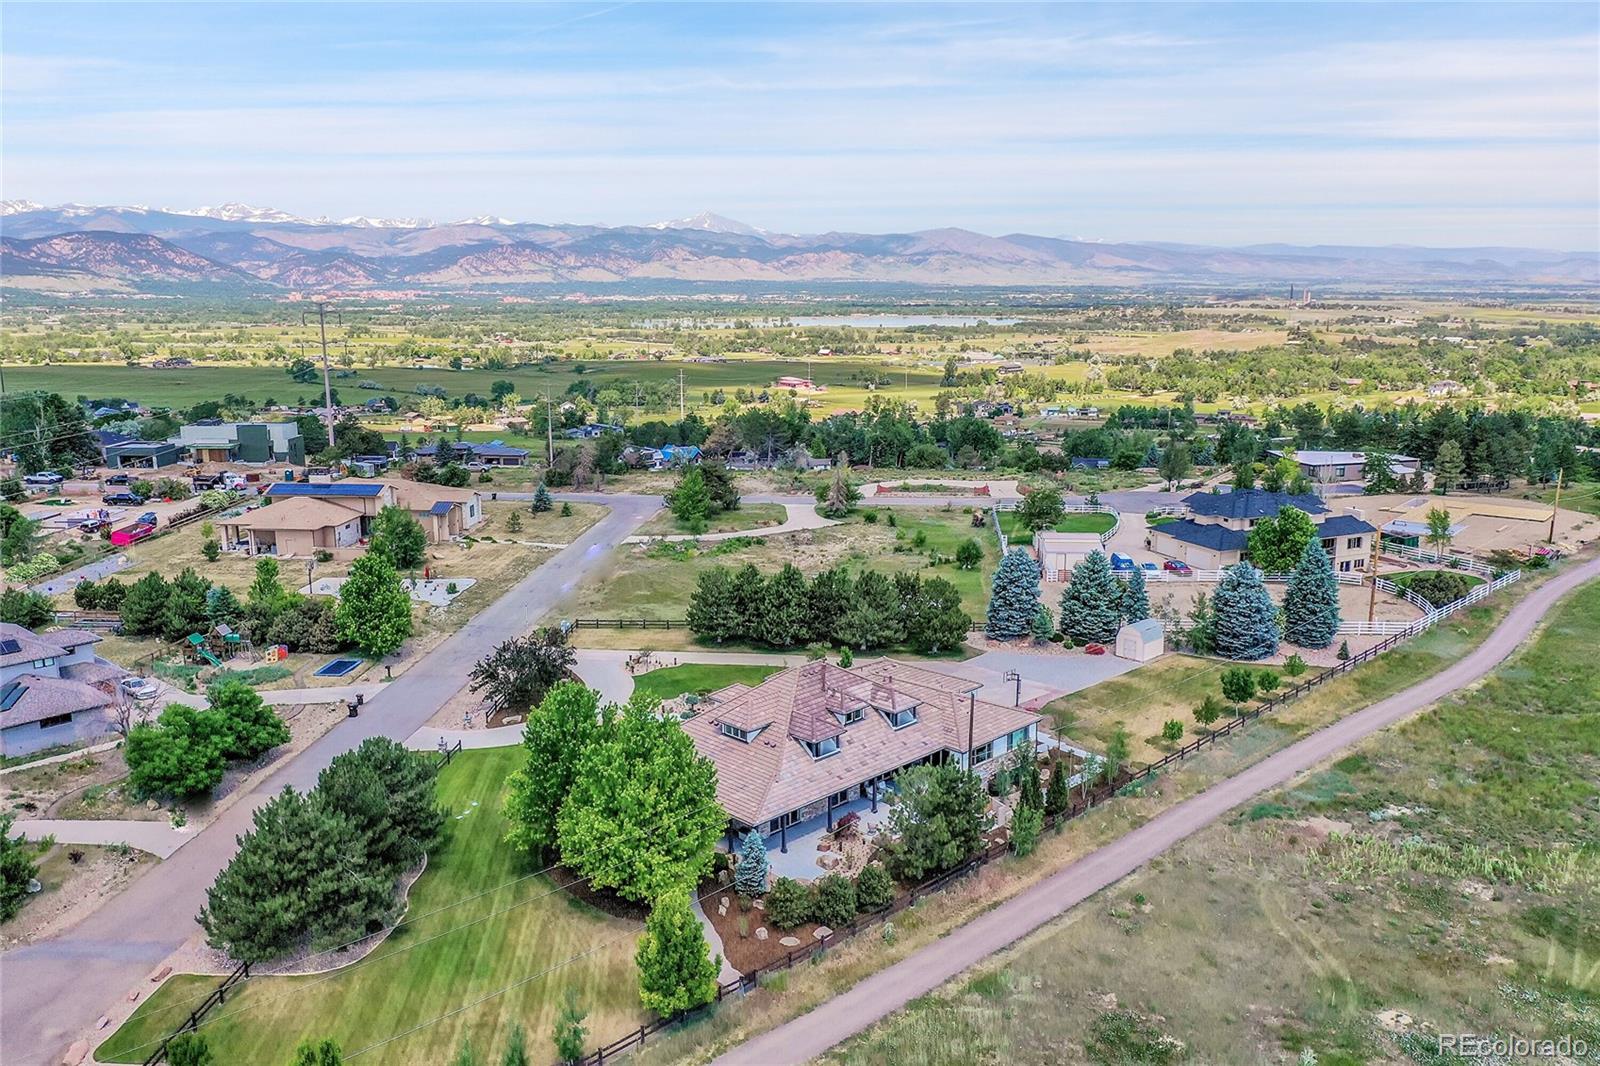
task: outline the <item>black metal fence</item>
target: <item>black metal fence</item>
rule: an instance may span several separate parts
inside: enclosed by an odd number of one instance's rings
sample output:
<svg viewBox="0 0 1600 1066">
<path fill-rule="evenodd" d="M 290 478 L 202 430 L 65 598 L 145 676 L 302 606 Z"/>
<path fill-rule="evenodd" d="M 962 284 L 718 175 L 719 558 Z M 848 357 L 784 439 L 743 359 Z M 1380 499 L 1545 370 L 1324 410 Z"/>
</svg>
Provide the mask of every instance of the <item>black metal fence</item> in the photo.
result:
<svg viewBox="0 0 1600 1066">
<path fill-rule="evenodd" d="M 889 919 L 1009 853 L 1010 841 L 1003 840 L 993 843 L 961 865 L 920 884 L 880 912 L 858 916 L 851 923 L 810 944 L 791 950 L 783 957 L 717 987 L 715 1000 L 699 1008 L 666 1018 L 658 1018 L 577 1060 L 577 1066 L 603 1066 L 609 1058 L 644 1044 L 647 1038 L 675 1025 L 696 1021 L 729 996 L 744 994 L 755 989 L 763 976 L 790 969 L 825 952 L 828 948 Z M 1389 650 L 1409 637 L 1400 633 L 1302 681 L 1293 684 L 1278 695 L 1162 758 L 1135 771 L 1124 767 L 1114 777 L 1075 795 L 1067 809 L 1044 818 L 1044 829 L 1052 830 L 1106 802 L 1128 786 L 1147 780 L 1169 765 L 1195 754 L 1251 722 Z"/>
<path fill-rule="evenodd" d="M 224 1003 L 229 992 L 239 983 L 249 978 L 249 962 L 243 962 L 230 973 L 224 979 L 172 1034 L 164 1039 L 144 1062 L 144 1066 L 153 1066 L 164 1061 L 171 1041 L 186 1033 L 195 1031 L 208 1012 L 216 1006 Z"/>
</svg>

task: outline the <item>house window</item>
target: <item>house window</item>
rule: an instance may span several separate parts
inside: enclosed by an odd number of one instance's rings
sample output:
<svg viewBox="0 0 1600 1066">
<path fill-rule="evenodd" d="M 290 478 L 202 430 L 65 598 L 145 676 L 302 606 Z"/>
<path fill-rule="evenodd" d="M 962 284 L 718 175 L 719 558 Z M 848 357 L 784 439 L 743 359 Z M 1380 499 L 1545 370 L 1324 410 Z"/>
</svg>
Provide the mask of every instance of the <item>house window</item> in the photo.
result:
<svg viewBox="0 0 1600 1066">
<path fill-rule="evenodd" d="M 858 723 L 863 720 L 864 712 L 862 708 L 856 707 L 835 716 L 842 724 L 847 725 Z"/>
<path fill-rule="evenodd" d="M 719 730 L 723 735 L 748 744 L 752 735 L 750 732 L 724 722 L 719 722 L 718 725 Z"/>
<path fill-rule="evenodd" d="M 39 725 L 41 729 L 47 729 L 62 725 L 69 724 L 72 720 L 72 713 L 67 714 L 52 716 L 44 718 L 39 721 Z"/>
<path fill-rule="evenodd" d="M 1359 536 L 1346 538 L 1346 548 L 1353 549 L 1358 549 L 1362 547 L 1364 537 Z"/>
<path fill-rule="evenodd" d="M 1337 538 L 1325 538 L 1321 540 L 1322 548 L 1331 556 L 1336 553 Z"/>
<path fill-rule="evenodd" d="M 1027 743 L 1028 733 L 1028 729 L 1025 727 L 1014 731 L 1010 734 L 1008 746 L 1008 750 L 1014 750 L 1022 747 Z"/>
<path fill-rule="evenodd" d="M 831 796 L 829 802 L 830 806 L 839 806 L 849 801 L 851 791 L 847 789 L 836 793 Z"/>
<path fill-rule="evenodd" d="M 1346 476 L 1346 467 L 1342 465 L 1335 467 L 1335 477 L 1339 480 L 1344 480 Z"/>
<path fill-rule="evenodd" d="M 55 664 L 56 660 L 53 658 L 46 658 L 44 659 L 36 660 L 31 663 L 32 668 L 44 668 Z"/>
<path fill-rule="evenodd" d="M 1348 560 L 1340 562 L 1340 572 L 1350 572 L 1352 569 L 1352 563 Z"/>
<path fill-rule="evenodd" d="M 801 741 L 813 759 L 822 759 L 838 753 L 840 749 L 838 737 L 832 737 L 819 741 Z"/>
<path fill-rule="evenodd" d="M 883 715 L 893 729 L 899 729 L 914 724 L 917 720 L 916 708 L 908 708 L 897 711 L 882 711 Z"/>
<path fill-rule="evenodd" d="M 975 764 L 988 761 L 993 755 L 993 741 L 980 746 L 973 751 L 972 762 Z"/>
<path fill-rule="evenodd" d="M 779 833 L 783 828 L 797 824 L 800 820 L 798 811 L 791 811 L 779 817 L 769 820 L 768 833 Z"/>
</svg>

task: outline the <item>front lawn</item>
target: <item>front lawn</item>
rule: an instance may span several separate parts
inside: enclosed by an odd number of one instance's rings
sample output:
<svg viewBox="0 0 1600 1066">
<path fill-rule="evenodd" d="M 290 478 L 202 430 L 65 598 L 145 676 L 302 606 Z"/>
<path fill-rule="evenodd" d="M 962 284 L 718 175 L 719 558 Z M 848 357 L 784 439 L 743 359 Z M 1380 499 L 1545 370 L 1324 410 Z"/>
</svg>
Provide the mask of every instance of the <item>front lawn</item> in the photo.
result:
<svg viewBox="0 0 1600 1066">
<path fill-rule="evenodd" d="M 361 1058 L 372 1063 L 443 1063 L 451 1060 L 463 1037 L 487 1060 L 498 1061 L 512 1022 L 524 1024 L 537 1055 L 548 1059 L 548 1034 L 564 990 L 571 987 L 588 1015 L 591 1032 L 610 1034 L 634 1028 L 642 1019 L 632 958 L 640 923 L 604 915 L 560 890 L 548 875 L 529 876 L 537 867 L 501 842 L 507 826 L 501 810 L 504 780 L 523 758 L 520 747 L 462 752 L 439 775 L 439 798 L 450 813 L 451 838 L 430 857 L 429 866 L 412 890 L 408 913 L 419 918 L 397 929 L 365 962 L 319 977 L 255 977 L 202 1025 L 220 1063 L 286 1063 L 301 1040 L 331 1036 L 343 1046 L 346 1056 L 432 1019 L 440 1019 Z M 214 976 L 180 975 L 170 979 L 96 1052 L 100 1061 L 141 1063 L 153 1047 L 219 979 Z M 448 1017 L 440 1016 L 524 979 L 515 989 Z"/>
<path fill-rule="evenodd" d="M 1054 531 L 1065 533 L 1087 533 L 1102 534 L 1109 531 L 1116 522 L 1116 515 L 1099 512 L 1067 513 L 1052 527 Z M 1031 543 L 1033 533 L 1023 525 L 1020 514 L 1013 512 L 1000 512 L 1000 523 L 1010 543 Z"/>
<path fill-rule="evenodd" d="M 643 694 L 654 700 L 669 700 L 688 693 L 703 695 L 736 683 L 754 686 L 783 667 L 776 665 L 700 664 L 691 663 L 654 670 L 634 678 L 634 694 Z"/>
</svg>

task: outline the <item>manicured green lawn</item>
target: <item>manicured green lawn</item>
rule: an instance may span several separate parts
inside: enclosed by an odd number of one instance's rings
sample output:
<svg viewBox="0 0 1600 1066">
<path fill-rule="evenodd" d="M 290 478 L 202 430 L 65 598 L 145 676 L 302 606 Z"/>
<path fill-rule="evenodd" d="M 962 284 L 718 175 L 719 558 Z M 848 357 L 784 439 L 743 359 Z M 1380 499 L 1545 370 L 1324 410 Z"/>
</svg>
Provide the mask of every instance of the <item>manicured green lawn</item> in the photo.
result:
<svg viewBox="0 0 1600 1066">
<path fill-rule="evenodd" d="M 738 509 L 724 512 L 708 520 L 704 533 L 717 533 L 746 530 L 757 531 L 762 527 L 780 525 L 788 518 L 786 508 L 781 504 L 742 504 Z M 687 534 L 692 532 L 681 524 L 670 510 L 665 509 L 636 531 L 641 535 L 664 535 Z"/>
<path fill-rule="evenodd" d="M 1052 528 L 1057 532 L 1068 533 L 1105 533 L 1112 528 L 1116 520 L 1115 516 L 1105 513 L 1089 512 L 1065 514 Z M 1014 511 L 1000 513 L 1000 523 L 1008 539 L 1015 543 L 1031 543 L 1032 533 L 1022 524 L 1020 515 Z"/>
<path fill-rule="evenodd" d="M 721 664 L 685 664 L 679 666 L 657 669 L 634 678 L 634 692 L 656 700 L 668 700 L 688 693 L 705 694 L 738 682 L 753 686 L 779 670 L 780 666 Z"/>
<path fill-rule="evenodd" d="M 486 1061 L 498 1061 L 513 1021 L 525 1025 L 537 1060 L 548 1059 L 548 1034 L 563 991 L 570 986 L 589 1015 L 590 1032 L 610 1035 L 637 1026 L 644 1015 L 638 1003 L 633 956 L 639 923 L 607 916 L 561 892 L 545 875 L 525 877 L 536 868 L 501 842 L 506 825 L 500 809 L 505 777 L 520 764 L 520 747 L 463 752 L 441 773 L 439 795 L 450 814 L 451 837 L 434 855 L 412 892 L 408 913 L 419 918 L 401 927 L 364 962 L 330 977 L 255 977 L 203 1024 L 219 1063 L 286 1064 L 300 1040 L 329 1036 L 339 1041 L 347 1055 L 529 977 L 521 986 L 363 1055 L 362 1063 L 445 1063 L 465 1037 Z M 156 1041 L 184 1018 L 191 1004 L 216 984 L 218 978 L 184 975 L 171 978 L 97 1052 L 103 1062 L 142 1062 Z M 534 976 L 559 964 L 548 976 Z"/>
</svg>

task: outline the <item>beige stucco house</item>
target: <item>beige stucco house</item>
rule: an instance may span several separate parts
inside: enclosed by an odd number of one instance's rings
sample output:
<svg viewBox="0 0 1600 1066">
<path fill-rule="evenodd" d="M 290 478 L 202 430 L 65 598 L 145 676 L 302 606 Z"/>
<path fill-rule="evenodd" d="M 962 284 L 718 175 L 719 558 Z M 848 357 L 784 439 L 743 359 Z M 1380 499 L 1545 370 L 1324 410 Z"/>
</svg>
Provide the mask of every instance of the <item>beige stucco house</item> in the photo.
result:
<svg viewBox="0 0 1600 1066">
<path fill-rule="evenodd" d="M 253 555 L 308 556 L 320 551 L 363 551 L 374 517 L 385 507 L 394 506 L 408 510 L 422 526 L 431 544 L 445 543 L 482 523 L 484 516 L 482 496 L 476 491 L 417 482 L 349 479 L 330 483 L 281 482 L 270 485 L 264 494 L 267 504 L 217 522 L 226 549 Z"/>
</svg>

